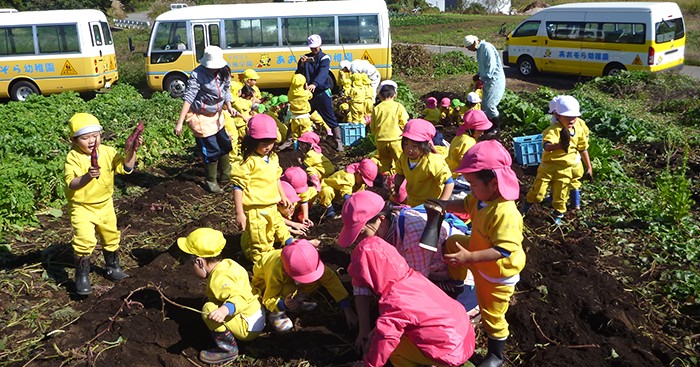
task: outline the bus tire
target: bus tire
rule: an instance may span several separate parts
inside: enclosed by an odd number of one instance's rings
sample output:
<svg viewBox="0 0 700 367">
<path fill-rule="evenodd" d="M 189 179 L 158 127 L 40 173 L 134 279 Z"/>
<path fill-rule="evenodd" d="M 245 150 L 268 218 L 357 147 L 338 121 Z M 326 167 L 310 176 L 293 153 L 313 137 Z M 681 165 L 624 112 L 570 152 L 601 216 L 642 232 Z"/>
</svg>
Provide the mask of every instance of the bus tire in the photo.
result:
<svg viewBox="0 0 700 367">
<path fill-rule="evenodd" d="M 187 86 L 187 78 L 184 74 L 178 73 L 172 73 L 165 78 L 163 84 L 163 89 L 169 93 L 173 98 L 181 98 L 184 96 L 185 90 Z"/>
<path fill-rule="evenodd" d="M 39 94 L 40 92 L 37 86 L 33 82 L 25 80 L 20 80 L 12 84 L 10 91 L 10 96 L 12 100 L 19 101 L 24 101 L 31 94 Z"/>
<path fill-rule="evenodd" d="M 627 71 L 623 64 L 617 63 L 609 63 L 605 68 L 602 76 L 606 76 L 615 75 L 623 71 Z"/>
<path fill-rule="evenodd" d="M 529 56 L 522 56 L 517 60 L 517 65 L 519 73 L 524 77 L 531 77 L 537 73 L 537 69 L 534 60 Z"/>
</svg>

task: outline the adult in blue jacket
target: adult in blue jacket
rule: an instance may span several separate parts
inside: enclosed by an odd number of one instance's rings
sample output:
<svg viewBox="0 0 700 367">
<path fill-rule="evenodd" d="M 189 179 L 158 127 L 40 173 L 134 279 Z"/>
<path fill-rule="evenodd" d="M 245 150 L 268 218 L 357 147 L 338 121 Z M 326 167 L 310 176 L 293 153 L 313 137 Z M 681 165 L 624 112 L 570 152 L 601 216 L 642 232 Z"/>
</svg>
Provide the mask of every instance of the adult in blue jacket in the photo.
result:
<svg viewBox="0 0 700 367">
<path fill-rule="evenodd" d="M 318 35 L 314 34 L 308 37 L 308 45 L 311 51 L 300 58 L 296 73 L 305 75 L 307 82 L 307 89 L 313 93 L 313 97 L 310 102 L 312 111 L 317 111 L 326 123 L 332 130 L 337 146 L 338 151 L 343 151 L 343 146 L 340 132 L 340 128 L 336 120 L 331 97 L 331 87 L 330 66 L 331 58 L 321 51 L 322 38 Z"/>
<path fill-rule="evenodd" d="M 498 51 L 491 43 L 481 40 L 477 36 L 471 35 L 467 35 L 464 40 L 465 46 L 471 51 L 476 52 L 476 57 L 478 65 L 478 77 L 484 83 L 483 91 L 482 104 L 481 108 L 486 114 L 489 119 L 496 127 L 500 126 L 498 106 L 505 92 L 505 76 L 503 68 L 503 64 Z"/>
</svg>

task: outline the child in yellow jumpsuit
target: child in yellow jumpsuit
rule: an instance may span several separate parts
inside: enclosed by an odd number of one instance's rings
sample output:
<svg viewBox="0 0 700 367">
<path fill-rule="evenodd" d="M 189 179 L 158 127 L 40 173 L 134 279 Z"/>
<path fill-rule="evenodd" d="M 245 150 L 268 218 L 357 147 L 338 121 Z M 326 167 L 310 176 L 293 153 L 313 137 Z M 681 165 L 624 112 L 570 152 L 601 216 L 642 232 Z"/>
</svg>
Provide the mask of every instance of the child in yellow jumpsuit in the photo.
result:
<svg viewBox="0 0 700 367">
<path fill-rule="evenodd" d="M 244 83 L 253 89 L 253 96 L 252 101 L 254 104 L 258 104 L 262 102 L 262 95 L 260 90 L 258 86 L 256 85 L 259 78 L 259 74 L 253 69 L 246 69 L 244 72 Z"/>
<path fill-rule="evenodd" d="M 295 313 L 312 311 L 316 307 L 317 303 L 308 301 L 308 297 L 323 286 L 344 311 L 347 324 L 351 328 L 357 324 L 357 317 L 352 309 L 349 294 L 340 281 L 336 273 L 328 267 L 324 265 L 319 256 L 318 250 L 307 240 L 301 239 L 295 241 L 281 250 L 274 250 L 265 254 L 260 262 L 254 265 L 252 283 L 255 290 L 262 298 L 262 303 L 269 312 L 269 320 L 276 332 L 285 332 L 292 329 L 293 324 L 286 314 L 287 311 Z"/>
<path fill-rule="evenodd" d="M 455 132 L 455 136 L 450 143 L 448 155 L 446 159 L 448 166 L 453 173 L 452 178 L 457 179 L 459 175 L 455 170 L 459 167 L 461 161 L 464 155 L 470 148 L 476 144 L 476 141 L 484 132 L 489 130 L 493 125 L 488 119 L 483 111 L 479 110 L 469 110 L 464 114 L 463 123 Z"/>
<path fill-rule="evenodd" d="M 467 96 L 467 110 L 481 110 L 481 97 L 475 92 L 469 92 Z"/>
<path fill-rule="evenodd" d="M 397 163 L 402 153 L 401 142 L 401 135 L 408 120 L 409 116 L 404 106 L 395 100 L 397 93 L 397 86 L 395 82 L 391 81 L 383 81 L 379 91 L 379 97 L 381 101 L 373 110 L 372 117 L 369 127 L 371 132 L 376 140 L 378 158 L 380 162 L 381 172 L 388 172 L 390 176 L 395 173 Z"/>
<path fill-rule="evenodd" d="M 289 182 L 282 180 L 281 184 L 287 198 L 292 205 L 292 207 L 285 206 L 281 203 L 278 203 L 278 209 L 283 218 L 284 222 L 287 226 L 291 234 L 297 236 L 305 236 L 308 234 L 308 230 L 310 226 L 299 221 L 294 221 L 294 214 L 296 207 L 300 202 L 301 199 Z"/>
<path fill-rule="evenodd" d="M 378 174 L 378 166 L 373 160 L 366 158 L 357 163 L 346 166 L 345 170 L 338 171 L 322 181 L 319 196 L 320 205 L 326 208 L 326 216 L 333 219 L 336 215 L 332 202 L 337 196 L 341 196 L 343 200 L 347 200 L 352 193 L 364 190 L 365 186 L 373 187 Z"/>
<path fill-rule="evenodd" d="M 314 132 L 305 132 L 299 139 L 299 149 L 304 155 L 302 162 L 302 167 L 304 168 L 316 190 L 320 192 L 321 186 L 321 180 L 335 173 L 336 169 L 334 165 L 329 158 L 322 154 L 322 149 L 319 144 L 320 142 L 320 137 Z"/>
<path fill-rule="evenodd" d="M 208 299 L 202 309 L 202 317 L 210 332 L 217 347 L 207 350 L 202 350 L 199 355 L 201 362 L 209 364 L 218 364 L 234 359 L 239 354 L 236 339 L 247 341 L 257 338 L 265 326 L 265 319 L 259 298 L 253 292 L 247 271 L 232 259 L 222 259 L 220 254 L 227 243 L 222 232 L 209 228 L 199 228 L 190 233 L 187 237 L 182 237 L 177 240 L 178 247 L 185 253 L 192 255 L 193 270 L 196 276 L 207 280 L 206 294 Z"/>
<path fill-rule="evenodd" d="M 467 105 L 455 97 L 454 99 L 451 100 L 450 114 L 449 119 L 451 125 L 459 125 L 463 120 L 464 111 L 463 107 Z"/>
<path fill-rule="evenodd" d="M 301 223 L 308 227 L 313 226 L 313 222 L 309 218 L 309 212 L 312 202 L 318 197 L 318 190 L 315 188 L 308 185 L 309 178 L 306 172 L 301 167 L 295 166 L 287 168 L 281 178 L 282 181 L 290 184 L 294 191 L 299 197 L 299 201 L 295 208 L 292 208 L 292 213 L 297 212 L 296 219 Z"/>
<path fill-rule="evenodd" d="M 231 141 L 235 145 L 240 144 L 243 138 L 246 134 L 247 124 L 253 113 L 253 101 L 254 91 L 251 87 L 244 85 L 239 92 L 239 96 L 237 98 L 233 98 L 232 105 L 233 113 L 232 117 L 233 125 L 227 119 L 225 127 L 230 136 L 234 135 L 232 131 L 235 127 L 236 131 L 235 135 L 239 138 L 237 141 Z"/>
<path fill-rule="evenodd" d="M 342 93 L 345 97 L 349 95 L 352 84 L 352 80 L 351 79 L 352 73 L 350 69 L 351 62 L 347 60 L 342 60 L 339 65 L 338 80 L 338 84 L 342 89 Z"/>
<path fill-rule="evenodd" d="M 505 317 L 509 303 L 526 262 L 526 256 L 522 246 L 523 221 L 515 202 L 518 198 L 520 190 L 518 180 L 511 167 L 512 163 L 510 153 L 496 140 L 480 141 L 466 153 L 456 171 L 462 174 L 471 185 L 471 193 L 463 200 L 453 200 L 443 203 L 448 212 L 468 213 L 472 221 L 472 236 L 455 235 L 448 238 L 445 244 L 446 252 L 443 258 L 448 265 L 448 271 L 452 279 L 463 279 L 469 269 L 474 277 L 476 295 L 481 312 L 483 324 L 488 337 L 488 353 L 480 366 L 490 366 L 499 367 L 505 362 L 503 352 L 509 333 L 508 324 Z"/>
<path fill-rule="evenodd" d="M 128 174 L 133 171 L 136 160 L 136 151 L 143 138 L 133 143 L 128 142 L 125 146 L 125 157 L 118 153 L 114 148 L 101 144 L 101 125 L 96 117 L 88 113 L 77 113 L 69 120 L 72 148 L 67 155 L 64 167 L 64 181 L 66 185 L 66 194 L 69 205 L 71 224 L 73 231 L 73 248 L 76 259 L 75 281 L 77 295 L 89 295 L 92 291 L 89 277 L 90 267 L 90 257 L 97 244 L 96 233 L 103 239 L 103 251 L 107 278 L 117 281 L 127 277 L 120 266 L 117 252 L 120 241 L 120 233 L 117 227 L 117 220 L 112 197 L 114 189 L 114 174 Z M 91 158 L 93 151 L 95 155 L 96 166 Z"/>
<path fill-rule="evenodd" d="M 542 161 L 537 171 L 537 175 L 533 186 L 528 193 L 522 208 L 523 215 L 527 213 L 533 203 L 538 203 L 542 201 L 549 186 L 551 186 L 552 196 L 553 217 L 555 224 L 560 225 L 567 208 L 568 192 L 573 175 L 573 170 L 583 154 L 587 158 L 588 136 L 582 128 L 577 129 L 576 121 L 580 115 L 580 107 L 578 101 L 573 96 L 560 96 L 556 104 L 555 115 L 558 123 L 551 125 L 542 132 L 544 150 L 542 156 Z M 590 160 L 588 157 L 587 164 L 591 172 Z M 586 153 L 579 155 L 579 150 Z"/>
<path fill-rule="evenodd" d="M 421 114 L 422 118 L 430 122 L 435 125 L 439 123 L 440 119 L 441 113 L 437 105 L 437 99 L 433 97 L 429 97 L 426 101 L 426 105 L 424 109 Z"/>
<path fill-rule="evenodd" d="M 398 197 L 398 190 L 405 179 L 407 181 L 406 188 L 408 196 L 406 203 L 413 207 L 423 204 L 428 199 L 437 199 L 448 200 L 451 194 L 454 186 L 452 174 L 443 156 L 437 153 L 432 141 L 437 130 L 429 121 L 422 119 L 413 119 L 408 121 L 402 134 L 402 146 L 403 152 L 399 160 L 394 185 L 394 197 Z"/>
<path fill-rule="evenodd" d="M 349 123 L 361 124 L 365 124 L 365 115 L 367 107 L 366 105 L 367 91 L 367 84 L 369 80 L 365 74 L 360 73 L 356 73 L 351 75 L 352 84 L 349 95 L 350 99 L 350 107 L 347 119 Z"/>
<path fill-rule="evenodd" d="M 304 133 L 313 130 L 313 124 L 310 118 L 311 108 L 310 101 L 313 96 L 312 92 L 306 89 L 306 78 L 301 74 L 295 74 L 292 78 L 291 84 L 288 91 L 288 97 L 290 105 L 290 110 L 292 114 L 291 121 L 290 119 L 291 137 L 292 141 L 296 140 Z"/>
<path fill-rule="evenodd" d="M 236 214 L 236 223 L 243 232 L 241 239 L 241 247 L 245 256 L 254 263 L 260 260 L 264 253 L 273 249 L 273 245 L 277 241 L 286 244 L 292 242 L 292 237 L 277 208 L 277 204 L 281 202 L 286 206 L 292 206 L 283 191 L 280 180 L 282 170 L 279 164 L 279 157 L 272 151 L 278 138 L 278 132 L 274 119 L 264 114 L 257 114 L 250 119 L 249 130 L 242 143 L 242 161 L 238 162 L 232 171 L 231 179 L 234 186 L 234 199 Z"/>
</svg>

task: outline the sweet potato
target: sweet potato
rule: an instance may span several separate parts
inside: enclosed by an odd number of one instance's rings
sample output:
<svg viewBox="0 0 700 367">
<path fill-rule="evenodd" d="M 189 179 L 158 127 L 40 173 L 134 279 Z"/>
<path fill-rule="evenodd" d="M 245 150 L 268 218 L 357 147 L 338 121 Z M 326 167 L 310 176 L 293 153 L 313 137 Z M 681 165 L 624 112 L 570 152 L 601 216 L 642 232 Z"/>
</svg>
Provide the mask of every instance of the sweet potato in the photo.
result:
<svg viewBox="0 0 700 367">
<path fill-rule="evenodd" d="M 137 125 L 136 127 L 126 140 L 126 146 L 133 146 L 133 150 L 136 151 L 139 149 L 140 145 L 139 141 L 139 137 L 141 137 L 144 129 L 144 124 L 142 120 L 140 120 Z"/>
<path fill-rule="evenodd" d="M 91 156 L 91 166 L 98 168 L 100 168 L 98 162 L 98 157 L 97 146 L 96 146 L 92 149 Z"/>
</svg>

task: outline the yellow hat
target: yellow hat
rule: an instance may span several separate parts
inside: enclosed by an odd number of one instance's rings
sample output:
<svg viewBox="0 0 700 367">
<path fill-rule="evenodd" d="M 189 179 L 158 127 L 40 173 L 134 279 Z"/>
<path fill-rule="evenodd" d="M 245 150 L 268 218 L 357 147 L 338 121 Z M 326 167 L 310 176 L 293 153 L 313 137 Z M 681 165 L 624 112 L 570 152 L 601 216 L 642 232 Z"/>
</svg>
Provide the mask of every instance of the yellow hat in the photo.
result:
<svg viewBox="0 0 700 367">
<path fill-rule="evenodd" d="M 75 137 L 93 132 L 97 132 L 102 130 L 99 120 L 93 115 L 88 113 L 75 113 L 69 121 L 69 126 L 71 137 Z"/>
<path fill-rule="evenodd" d="M 201 257 L 214 257 L 219 255 L 225 246 L 226 242 L 222 232 L 211 228 L 198 228 L 192 232 L 186 237 L 182 237 L 178 238 L 177 243 L 179 248 L 186 253 Z"/>
<path fill-rule="evenodd" d="M 247 79 L 258 79 L 260 78 L 258 74 L 255 70 L 251 69 L 246 69 L 244 72 L 244 78 Z"/>
</svg>

